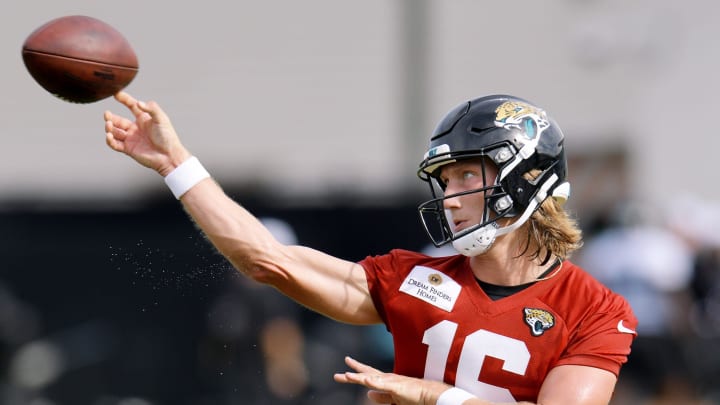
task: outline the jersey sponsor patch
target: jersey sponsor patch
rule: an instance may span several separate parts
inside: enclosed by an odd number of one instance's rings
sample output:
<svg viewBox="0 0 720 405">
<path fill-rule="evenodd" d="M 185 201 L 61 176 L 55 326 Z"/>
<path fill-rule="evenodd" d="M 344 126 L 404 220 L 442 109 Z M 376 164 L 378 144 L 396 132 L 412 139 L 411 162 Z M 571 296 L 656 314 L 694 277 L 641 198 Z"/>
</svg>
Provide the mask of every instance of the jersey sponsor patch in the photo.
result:
<svg viewBox="0 0 720 405">
<path fill-rule="evenodd" d="M 453 308 L 461 290 L 461 286 L 451 278 L 445 274 L 429 267 L 421 266 L 415 266 L 405 279 L 398 290 L 444 310 L 450 312 Z"/>
</svg>

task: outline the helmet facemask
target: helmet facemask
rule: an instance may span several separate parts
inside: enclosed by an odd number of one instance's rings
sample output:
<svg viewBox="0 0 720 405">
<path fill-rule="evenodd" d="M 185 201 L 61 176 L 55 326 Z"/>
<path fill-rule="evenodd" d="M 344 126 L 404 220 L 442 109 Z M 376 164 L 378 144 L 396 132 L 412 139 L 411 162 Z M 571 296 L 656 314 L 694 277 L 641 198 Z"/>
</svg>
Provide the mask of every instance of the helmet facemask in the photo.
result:
<svg viewBox="0 0 720 405">
<path fill-rule="evenodd" d="M 489 154 L 482 151 L 458 157 L 449 155 L 445 157 L 436 156 L 437 167 L 433 174 L 419 175 L 429 186 L 432 198 L 420 205 L 418 209 L 422 223 L 433 244 L 437 247 L 452 242 L 454 247 L 461 253 L 472 256 L 482 253 L 488 249 L 493 243 L 500 230 L 504 229 L 499 222 L 502 218 L 509 218 L 514 216 L 512 199 L 503 188 L 499 181 L 499 174 L 493 178 L 488 177 L 488 165 L 495 165 L 490 157 L 492 153 L 492 149 Z M 459 161 L 477 160 L 480 165 L 482 174 L 482 187 L 451 194 L 445 196 L 445 185 L 440 178 L 441 168 L 446 165 Z M 451 210 L 445 208 L 445 200 L 460 198 L 480 193 L 483 195 L 482 214 L 480 221 L 474 225 L 459 231 L 455 230 Z"/>
</svg>

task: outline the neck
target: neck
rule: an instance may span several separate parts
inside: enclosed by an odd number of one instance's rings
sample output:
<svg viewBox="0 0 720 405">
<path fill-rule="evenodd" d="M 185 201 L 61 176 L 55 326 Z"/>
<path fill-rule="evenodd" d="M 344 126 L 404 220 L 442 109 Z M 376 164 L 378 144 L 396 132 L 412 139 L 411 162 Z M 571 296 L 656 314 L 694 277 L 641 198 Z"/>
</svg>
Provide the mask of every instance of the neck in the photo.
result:
<svg viewBox="0 0 720 405">
<path fill-rule="evenodd" d="M 519 249 L 511 247 L 516 245 L 512 242 L 512 238 L 503 237 L 497 240 L 495 245 L 489 250 L 483 254 L 470 258 L 470 265 L 475 277 L 481 281 L 500 286 L 513 286 L 520 285 L 536 281 L 545 272 L 555 264 L 555 259 L 548 260 L 546 264 L 541 264 L 538 258 L 534 260 L 524 255 L 519 255 Z"/>
<path fill-rule="evenodd" d="M 486 257 L 480 257 L 486 255 L 482 255 L 471 258 L 470 263 L 474 276 L 481 281 L 491 284 L 502 286 L 513 286 L 525 284 L 534 281 L 541 272 L 538 272 L 538 266 L 530 261 L 520 258 L 509 260 L 490 260 Z"/>
</svg>

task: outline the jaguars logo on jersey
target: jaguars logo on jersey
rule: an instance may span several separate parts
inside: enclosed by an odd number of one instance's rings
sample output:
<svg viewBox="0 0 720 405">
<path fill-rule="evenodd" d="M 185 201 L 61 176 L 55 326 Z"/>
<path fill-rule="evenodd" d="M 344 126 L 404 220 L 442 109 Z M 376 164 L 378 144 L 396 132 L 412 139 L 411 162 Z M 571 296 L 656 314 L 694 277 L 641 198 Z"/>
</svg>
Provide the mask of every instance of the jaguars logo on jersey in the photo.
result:
<svg viewBox="0 0 720 405">
<path fill-rule="evenodd" d="M 545 111 L 526 103 L 515 101 L 506 101 L 496 108 L 495 126 L 506 128 L 514 127 L 523 131 L 530 140 L 541 134 L 545 129 L 549 127 L 549 123 Z"/>
<path fill-rule="evenodd" d="M 555 324 L 554 316 L 549 312 L 545 310 L 536 308 L 524 308 L 524 317 L 525 321 L 529 327 L 533 336 L 540 336 L 547 330 L 554 326 Z"/>
</svg>

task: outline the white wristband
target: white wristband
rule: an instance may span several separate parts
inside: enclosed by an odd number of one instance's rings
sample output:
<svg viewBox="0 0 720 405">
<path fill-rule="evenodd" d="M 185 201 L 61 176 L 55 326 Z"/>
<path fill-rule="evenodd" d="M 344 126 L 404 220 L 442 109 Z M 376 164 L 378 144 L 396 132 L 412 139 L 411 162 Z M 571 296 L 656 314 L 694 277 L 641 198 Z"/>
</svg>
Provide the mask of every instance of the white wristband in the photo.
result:
<svg viewBox="0 0 720 405">
<path fill-rule="evenodd" d="M 467 400 L 471 398 L 475 398 L 475 396 L 466 391 L 456 387 L 452 387 L 441 394 L 438 398 L 436 405 L 460 405 Z"/>
<path fill-rule="evenodd" d="M 179 165 L 163 179 L 172 192 L 176 199 L 178 199 L 193 187 L 201 181 L 211 176 L 196 157 L 192 156 Z"/>
</svg>

